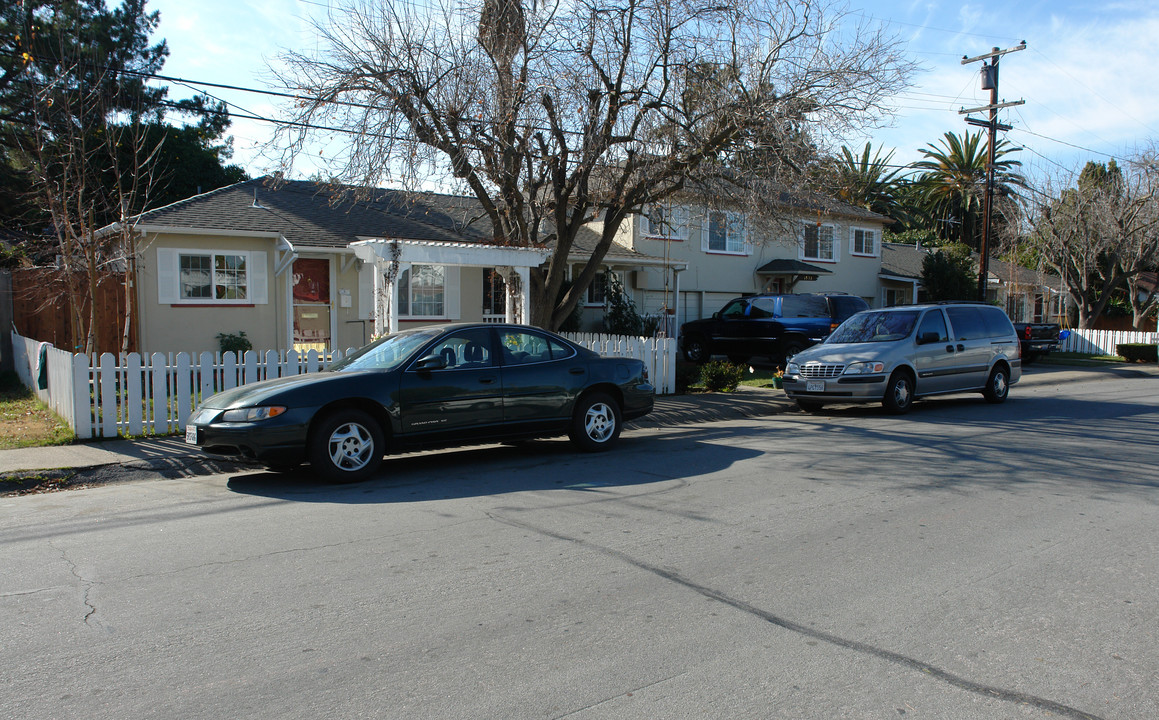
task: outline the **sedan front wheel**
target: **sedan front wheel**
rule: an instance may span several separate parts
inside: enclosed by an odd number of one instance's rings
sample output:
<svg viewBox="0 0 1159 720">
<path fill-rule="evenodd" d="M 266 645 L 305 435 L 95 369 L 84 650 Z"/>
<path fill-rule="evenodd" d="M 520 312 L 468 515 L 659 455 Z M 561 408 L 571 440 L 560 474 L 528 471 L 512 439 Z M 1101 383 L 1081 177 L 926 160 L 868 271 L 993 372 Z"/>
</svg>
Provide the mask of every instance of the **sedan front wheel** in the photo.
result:
<svg viewBox="0 0 1159 720">
<path fill-rule="evenodd" d="M 384 446 L 383 433 L 377 422 L 367 413 L 354 409 L 337 411 L 323 419 L 311 436 L 308 448 L 308 457 L 313 468 L 329 482 L 352 482 L 364 479 L 376 471 L 382 459 Z"/>
<path fill-rule="evenodd" d="M 582 451 L 593 452 L 605 450 L 617 440 L 622 428 L 621 410 L 613 399 L 602 393 L 594 393 L 581 399 L 577 405 L 574 413 L 569 437 Z"/>
</svg>

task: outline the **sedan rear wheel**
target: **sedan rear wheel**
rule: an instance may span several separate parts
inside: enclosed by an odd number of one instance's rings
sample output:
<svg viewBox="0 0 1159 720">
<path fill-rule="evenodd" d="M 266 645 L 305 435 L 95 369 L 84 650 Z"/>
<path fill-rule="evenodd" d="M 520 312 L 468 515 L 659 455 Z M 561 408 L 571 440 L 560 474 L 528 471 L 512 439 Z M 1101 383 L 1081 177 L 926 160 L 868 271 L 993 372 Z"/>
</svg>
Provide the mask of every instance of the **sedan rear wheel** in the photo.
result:
<svg viewBox="0 0 1159 720">
<path fill-rule="evenodd" d="M 582 398 L 576 406 L 569 435 L 570 439 L 582 450 L 592 452 L 605 450 L 617 440 L 622 428 L 621 412 L 617 403 L 610 397 L 602 393 L 594 393 Z"/>
<path fill-rule="evenodd" d="M 364 479 L 376 471 L 382 459 L 384 445 L 383 434 L 377 422 L 366 413 L 355 409 L 345 409 L 336 412 L 324 418 L 312 434 L 309 442 L 308 455 L 311 464 L 316 471 L 330 482 L 352 482 Z"/>
</svg>

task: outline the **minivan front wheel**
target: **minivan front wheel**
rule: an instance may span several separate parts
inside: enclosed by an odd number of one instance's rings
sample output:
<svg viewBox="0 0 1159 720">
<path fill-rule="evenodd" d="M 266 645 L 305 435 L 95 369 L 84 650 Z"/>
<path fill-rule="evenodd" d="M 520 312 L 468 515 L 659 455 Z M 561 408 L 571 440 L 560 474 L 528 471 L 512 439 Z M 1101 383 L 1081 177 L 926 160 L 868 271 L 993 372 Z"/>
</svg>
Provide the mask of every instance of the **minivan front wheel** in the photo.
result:
<svg viewBox="0 0 1159 720">
<path fill-rule="evenodd" d="M 897 370 L 890 376 L 882 402 L 883 407 L 888 411 L 895 414 L 902 414 L 910 410 L 914 397 L 914 381 L 912 376 L 904 370 Z"/>
<path fill-rule="evenodd" d="M 1005 401 L 1009 392 L 1009 375 L 1007 370 L 1002 364 L 994 367 L 990 374 L 985 387 L 983 389 L 983 395 L 988 402 L 997 404 Z"/>
</svg>

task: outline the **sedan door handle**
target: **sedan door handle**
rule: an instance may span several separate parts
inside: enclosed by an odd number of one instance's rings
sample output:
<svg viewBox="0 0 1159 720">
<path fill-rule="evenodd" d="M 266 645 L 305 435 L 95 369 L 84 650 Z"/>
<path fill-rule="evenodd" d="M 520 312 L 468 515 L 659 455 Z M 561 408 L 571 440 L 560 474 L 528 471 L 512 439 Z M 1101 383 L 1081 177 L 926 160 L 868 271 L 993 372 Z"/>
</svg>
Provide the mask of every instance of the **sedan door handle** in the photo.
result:
<svg viewBox="0 0 1159 720">
<path fill-rule="evenodd" d="M 479 383 L 487 385 L 492 384 L 496 381 L 496 377 L 492 376 L 485 376 L 479 378 Z"/>
<path fill-rule="evenodd" d="M 585 368 L 579 367 L 574 367 L 569 369 L 569 373 L 573 375 L 582 375 L 586 373 Z"/>
</svg>

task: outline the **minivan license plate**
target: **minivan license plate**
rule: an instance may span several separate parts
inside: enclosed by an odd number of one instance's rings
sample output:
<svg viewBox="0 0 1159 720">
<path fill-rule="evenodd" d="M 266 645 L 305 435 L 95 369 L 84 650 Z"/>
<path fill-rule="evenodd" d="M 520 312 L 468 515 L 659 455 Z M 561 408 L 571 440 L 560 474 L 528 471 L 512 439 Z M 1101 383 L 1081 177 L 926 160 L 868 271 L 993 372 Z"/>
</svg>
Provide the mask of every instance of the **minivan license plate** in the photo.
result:
<svg viewBox="0 0 1159 720">
<path fill-rule="evenodd" d="M 198 444 L 198 437 L 197 426 L 193 425 L 188 425 L 186 429 L 185 438 L 185 443 L 194 445 Z"/>
<path fill-rule="evenodd" d="M 825 392 L 825 381 L 822 380 L 806 381 L 806 392 Z"/>
</svg>

